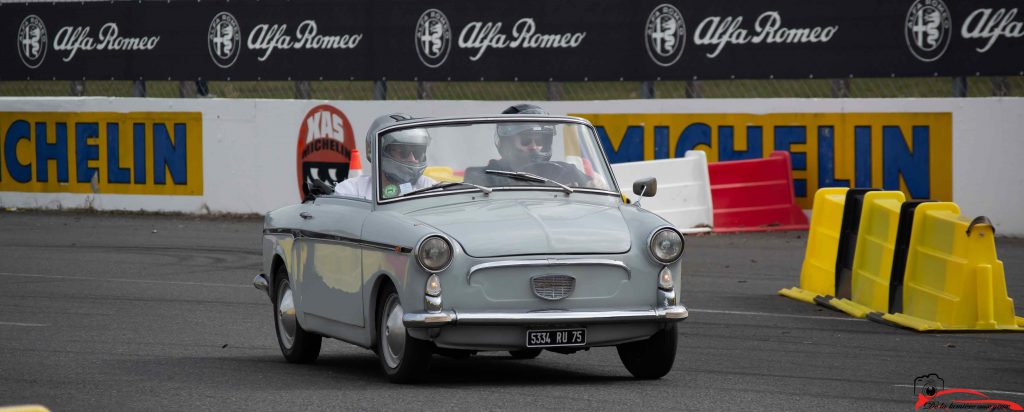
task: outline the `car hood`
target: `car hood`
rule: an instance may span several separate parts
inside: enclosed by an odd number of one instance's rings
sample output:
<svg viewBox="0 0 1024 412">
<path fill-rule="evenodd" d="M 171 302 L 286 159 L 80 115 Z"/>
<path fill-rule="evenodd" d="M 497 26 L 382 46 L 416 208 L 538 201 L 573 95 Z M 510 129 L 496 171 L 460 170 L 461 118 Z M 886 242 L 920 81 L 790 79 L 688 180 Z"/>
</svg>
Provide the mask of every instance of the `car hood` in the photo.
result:
<svg viewBox="0 0 1024 412">
<path fill-rule="evenodd" d="M 630 249 L 630 233 L 618 208 L 598 205 L 556 200 L 498 200 L 445 206 L 415 211 L 408 215 L 440 230 L 454 238 L 470 256 L 485 257 L 542 254 L 615 254 L 624 253 Z"/>
</svg>

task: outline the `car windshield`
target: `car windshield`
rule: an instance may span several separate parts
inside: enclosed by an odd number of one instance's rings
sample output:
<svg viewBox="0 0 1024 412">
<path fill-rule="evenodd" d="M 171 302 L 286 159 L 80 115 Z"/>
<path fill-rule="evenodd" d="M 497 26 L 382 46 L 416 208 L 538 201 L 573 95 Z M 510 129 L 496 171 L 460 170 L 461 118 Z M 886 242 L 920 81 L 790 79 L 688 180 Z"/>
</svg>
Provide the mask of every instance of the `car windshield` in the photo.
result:
<svg viewBox="0 0 1024 412">
<path fill-rule="evenodd" d="M 378 199 L 389 200 L 410 196 L 452 193 L 456 191 L 477 191 L 489 193 L 495 190 L 555 190 L 570 194 L 579 190 L 617 191 L 592 128 L 583 124 L 554 119 L 531 118 L 522 120 L 428 125 L 420 127 L 395 129 L 380 135 L 377 141 Z"/>
</svg>

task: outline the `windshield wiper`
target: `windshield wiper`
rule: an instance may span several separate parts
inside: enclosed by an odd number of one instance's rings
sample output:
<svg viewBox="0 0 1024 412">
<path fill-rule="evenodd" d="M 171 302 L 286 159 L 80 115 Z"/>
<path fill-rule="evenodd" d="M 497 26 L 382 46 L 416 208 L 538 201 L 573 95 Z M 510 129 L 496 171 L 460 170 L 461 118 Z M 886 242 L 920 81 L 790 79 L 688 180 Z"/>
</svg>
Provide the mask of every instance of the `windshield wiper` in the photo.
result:
<svg viewBox="0 0 1024 412">
<path fill-rule="evenodd" d="M 525 172 L 517 172 L 498 170 L 487 169 L 484 173 L 498 175 L 526 181 L 541 182 L 551 183 L 561 187 L 566 194 L 570 194 L 574 192 L 574 190 L 568 186 L 548 178 Z"/>
<path fill-rule="evenodd" d="M 431 186 L 411 191 L 402 196 L 406 196 L 418 193 L 441 189 L 453 186 L 459 185 L 463 185 L 470 186 L 476 188 L 480 190 L 484 193 L 489 195 L 493 189 L 487 187 L 481 186 L 475 184 L 464 182 L 439 182 Z"/>
</svg>

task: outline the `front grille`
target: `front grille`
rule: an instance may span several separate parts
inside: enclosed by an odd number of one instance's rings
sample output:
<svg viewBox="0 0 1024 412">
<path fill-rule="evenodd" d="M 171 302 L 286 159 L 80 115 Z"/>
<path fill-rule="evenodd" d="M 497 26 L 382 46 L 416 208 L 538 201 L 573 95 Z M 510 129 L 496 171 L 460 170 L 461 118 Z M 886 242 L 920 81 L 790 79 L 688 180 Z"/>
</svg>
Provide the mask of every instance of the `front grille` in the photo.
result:
<svg viewBox="0 0 1024 412">
<path fill-rule="evenodd" d="M 535 295 L 543 299 L 552 300 L 557 300 L 562 299 L 568 296 L 573 292 L 575 283 L 575 278 L 568 275 L 553 274 L 531 277 L 531 283 L 532 289 Z"/>
</svg>

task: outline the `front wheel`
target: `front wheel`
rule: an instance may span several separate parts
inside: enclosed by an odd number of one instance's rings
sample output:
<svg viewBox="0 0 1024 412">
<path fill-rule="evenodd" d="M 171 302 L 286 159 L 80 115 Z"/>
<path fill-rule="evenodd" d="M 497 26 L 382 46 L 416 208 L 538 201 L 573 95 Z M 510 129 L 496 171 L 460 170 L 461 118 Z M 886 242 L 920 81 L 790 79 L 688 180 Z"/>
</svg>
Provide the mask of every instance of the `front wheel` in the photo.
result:
<svg viewBox="0 0 1024 412">
<path fill-rule="evenodd" d="M 428 342 L 416 339 L 408 335 L 402 319 L 404 312 L 397 293 L 394 289 L 388 288 L 382 297 L 377 316 L 378 344 L 377 350 L 382 368 L 391 382 L 398 383 L 406 383 L 415 382 L 425 374 L 429 366 L 432 345 Z"/>
<path fill-rule="evenodd" d="M 275 274 L 276 281 L 274 305 L 275 325 L 279 346 L 286 360 L 292 363 L 309 363 L 316 360 L 320 352 L 322 340 L 321 336 L 304 330 L 297 319 L 293 296 L 287 272 L 282 268 Z"/>
<path fill-rule="evenodd" d="M 672 369 L 676 353 L 678 337 L 677 327 L 674 323 L 645 340 L 617 345 L 617 349 L 620 359 L 628 371 L 635 377 L 639 379 L 657 379 L 663 377 Z"/>
</svg>

